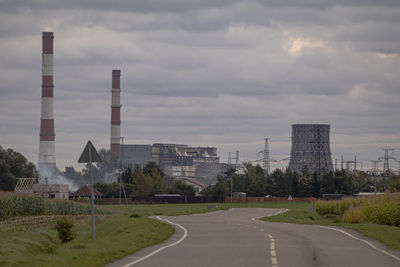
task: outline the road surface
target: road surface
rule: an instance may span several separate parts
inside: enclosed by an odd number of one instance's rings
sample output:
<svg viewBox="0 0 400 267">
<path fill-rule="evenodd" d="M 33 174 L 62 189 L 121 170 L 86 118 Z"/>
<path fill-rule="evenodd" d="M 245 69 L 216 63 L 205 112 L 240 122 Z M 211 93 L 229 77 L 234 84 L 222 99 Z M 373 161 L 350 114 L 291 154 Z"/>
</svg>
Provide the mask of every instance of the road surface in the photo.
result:
<svg viewBox="0 0 400 267">
<path fill-rule="evenodd" d="M 214 266 L 223 267 L 256 266 L 289 267 L 336 266 L 340 267 L 349 266 L 355 267 L 359 266 L 366 267 L 400 266 L 400 252 L 386 248 L 377 241 L 370 240 L 350 230 L 324 226 L 266 222 L 256 219 L 280 212 L 276 209 L 246 208 L 238 208 L 225 211 L 218 211 L 210 213 L 171 217 L 164 216 L 158 218 L 174 225 L 176 233 L 169 239 L 161 244 L 144 249 L 135 254 L 106 266 L 142 267 L 153 266 L 195 267 Z"/>
</svg>

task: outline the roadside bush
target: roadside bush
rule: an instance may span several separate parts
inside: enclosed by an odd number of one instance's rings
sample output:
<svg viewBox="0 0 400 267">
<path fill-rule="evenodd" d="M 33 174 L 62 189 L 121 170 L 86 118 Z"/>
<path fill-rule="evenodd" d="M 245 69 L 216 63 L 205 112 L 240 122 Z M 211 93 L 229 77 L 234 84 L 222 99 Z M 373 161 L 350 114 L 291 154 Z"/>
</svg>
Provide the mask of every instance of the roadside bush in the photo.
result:
<svg viewBox="0 0 400 267">
<path fill-rule="evenodd" d="M 346 198 L 342 200 L 326 201 L 318 201 L 316 204 L 316 210 L 319 215 L 341 215 L 343 221 L 349 223 L 355 223 L 370 222 L 385 225 L 400 226 L 400 194 L 386 194 L 381 196 L 375 196 L 363 198 Z"/>
<path fill-rule="evenodd" d="M 59 239 L 63 243 L 69 242 L 69 241 L 73 240 L 74 236 L 73 229 L 73 221 L 68 220 L 68 219 L 64 217 L 62 218 L 57 220 L 56 222 L 55 229 L 57 230 Z"/>
<path fill-rule="evenodd" d="M 343 200 L 339 200 L 321 201 L 317 201 L 316 206 L 316 210 L 318 214 L 323 215 L 343 215 L 346 210 L 353 205 L 353 202 L 349 199 L 345 199 Z"/>
<path fill-rule="evenodd" d="M 362 207 L 350 207 L 343 215 L 343 221 L 347 223 L 356 224 L 362 223 L 364 220 Z"/>
<path fill-rule="evenodd" d="M 364 202 L 363 213 L 367 221 L 379 224 L 399 226 L 400 222 L 400 211 L 399 213 L 400 205 L 400 199 L 395 201 L 396 196 L 390 195 L 386 195 L 374 198 L 370 198 Z"/>
</svg>

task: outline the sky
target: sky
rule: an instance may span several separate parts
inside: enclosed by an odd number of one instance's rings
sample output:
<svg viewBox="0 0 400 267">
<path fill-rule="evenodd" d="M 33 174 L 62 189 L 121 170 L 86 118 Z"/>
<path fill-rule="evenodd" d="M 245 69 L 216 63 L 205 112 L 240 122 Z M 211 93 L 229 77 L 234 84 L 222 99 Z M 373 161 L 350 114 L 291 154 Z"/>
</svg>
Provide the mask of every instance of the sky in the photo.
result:
<svg viewBox="0 0 400 267">
<path fill-rule="evenodd" d="M 41 31 L 54 31 L 54 105 L 57 165 L 61 170 L 66 166 L 82 167 L 77 161 L 87 141 L 91 140 L 97 149 L 110 147 L 111 69 L 121 69 L 122 135 L 126 144 L 180 143 L 195 146 L 217 146 L 221 162 L 227 162 L 228 153 L 240 150 L 240 161 L 254 161 L 259 159 L 257 152 L 264 149 L 264 138 L 270 138 L 271 159 L 279 160 L 289 156 L 291 144 L 291 125 L 301 123 L 322 123 L 331 125 L 331 149 L 333 162 L 343 155 L 345 160 L 352 160 L 356 154 L 366 170 L 371 165 L 369 161 L 384 155 L 383 148 L 395 148 L 392 155 L 400 160 L 400 0 L 353 0 L 339 1 L 317 0 L 201 0 L 155 0 L 139 1 L 117 0 L 51 0 L 0 0 L 0 146 L 18 151 L 36 164 L 38 159 L 41 94 Z M 284 166 L 282 162 L 272 164 L 272 168 Z M 398 168 L 398 163 L 390 161 L 391 167 Z"/>
</svg>

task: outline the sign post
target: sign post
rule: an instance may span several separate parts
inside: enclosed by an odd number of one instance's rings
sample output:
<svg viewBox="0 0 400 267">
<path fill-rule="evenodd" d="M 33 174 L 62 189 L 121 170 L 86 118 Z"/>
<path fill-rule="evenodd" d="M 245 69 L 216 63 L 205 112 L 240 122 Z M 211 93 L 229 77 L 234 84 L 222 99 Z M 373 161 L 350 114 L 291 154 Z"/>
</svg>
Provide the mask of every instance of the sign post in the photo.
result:
<svg viewBox="0 0 400 267">
<path fill-rule="evenodd" d="M 96 238 L 95 231 L 95 219 L 94 202 L 93 181 L 92 161 L 93 162 L 102 162 L 102 160 L 98 153 L 91 142 L 89 140 L 83 151 L 78 161 L 78 163 L 89 163 L 90 175 L 91 198 L 91 203 L 92 223 L 92 232 L 93 240 L 97 239 Z"/>
</svg>

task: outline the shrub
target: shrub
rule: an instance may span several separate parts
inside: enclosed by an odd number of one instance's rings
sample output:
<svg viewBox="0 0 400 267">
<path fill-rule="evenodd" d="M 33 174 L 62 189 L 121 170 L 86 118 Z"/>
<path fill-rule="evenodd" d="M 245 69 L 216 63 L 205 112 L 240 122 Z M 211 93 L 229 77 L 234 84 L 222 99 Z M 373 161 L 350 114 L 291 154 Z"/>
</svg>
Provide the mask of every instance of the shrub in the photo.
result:
<svg viewBox="0 0 400 267">
<path fill-rule="evenodd" d="M 363 215 L 363 211 L 361 207 L 351 207 L 344 213 L 343 217 L 343 221 L 347 223 L 355 224 L 362 223 L 364 220 Z"/>
<path fill-rule="evenodd" d="M 400 194 L 387 194 L 382 196 L 374 196 L 366 198 L 347 198 L 337 201 L 318 201 L 316 204 L 316 210 L 319 215 L 342 215 L 342 221 L 349 223 L 353 223 L 370 222 L 378 224 L 400 226 Z"/>
<path fill-rule="evenodd" d="M 73 240 L 74 236 L 73 229 L 72 231 L 73 225 L 73 221 L 68 220 L 68 219 L 64 217 L 62 218 L 57 220 L 56 223 L 55 229 L 57 230 L 59 238 L 62 243 L 70 242 L 69 241 Z"/>
</svg>

